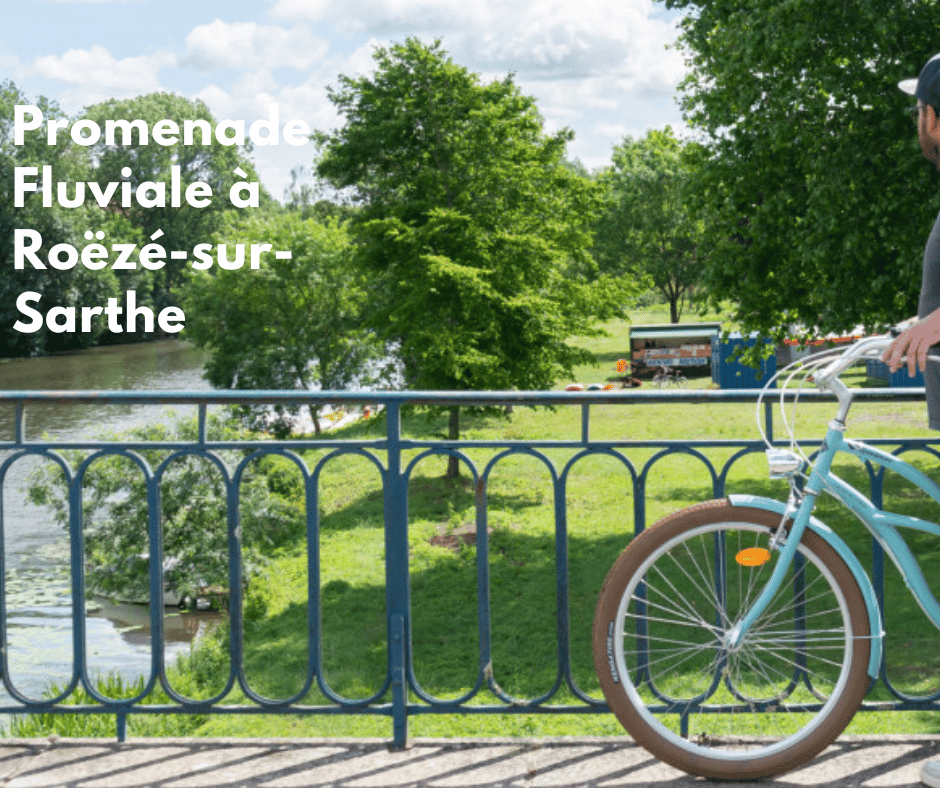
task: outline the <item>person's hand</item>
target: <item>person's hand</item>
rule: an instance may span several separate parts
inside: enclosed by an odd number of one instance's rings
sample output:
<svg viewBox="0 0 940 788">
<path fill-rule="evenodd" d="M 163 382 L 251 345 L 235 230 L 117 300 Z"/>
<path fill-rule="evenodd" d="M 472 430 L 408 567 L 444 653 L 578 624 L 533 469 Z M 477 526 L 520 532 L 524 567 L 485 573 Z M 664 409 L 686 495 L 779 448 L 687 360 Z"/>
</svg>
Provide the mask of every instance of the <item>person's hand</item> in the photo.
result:
<svg viewBox="0 0 940 788">
<path fill-rule="evenodd" d="M 882 360 L 888 365 L 891 372 L 895 372 L 901 365 L 901 358 L 906 355 L 908 372 L 912 378 L 915 374 L 915 368 L 919 368 L 923 372 L 926 367 L 928 352 L 931 346 L 940 343 L 940 309 L 932 313 L 903 332 L 882 354 Z"/>
</svg>

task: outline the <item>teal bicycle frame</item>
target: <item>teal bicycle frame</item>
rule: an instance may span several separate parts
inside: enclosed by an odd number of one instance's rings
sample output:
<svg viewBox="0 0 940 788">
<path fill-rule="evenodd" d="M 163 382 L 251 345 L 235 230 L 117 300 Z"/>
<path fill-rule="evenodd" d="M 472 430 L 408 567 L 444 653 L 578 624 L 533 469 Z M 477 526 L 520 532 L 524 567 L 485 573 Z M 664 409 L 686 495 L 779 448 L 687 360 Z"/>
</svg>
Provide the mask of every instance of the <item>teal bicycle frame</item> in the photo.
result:
<svg viewBox="0 0 940 788">
<path fill-rule="evenodd" d="M 868 673 L 873 679 L 877 678 L 881 663 L 884 632 L 874 586 L 855 555 L 838 535 L 812 515 L 818 495 L 826 489 L 844 504 L 861 520 L 897 567 L 905 583 L 929 619 L 940 629 L 940 604 L 929 588 L 917 561 L 896 528 L 909 528 L 940 536 L 940 525 L 914 517 L 883 511 L 857 490 L 830 471 L 835 455 L 841 452 L 898 473 L 940 504 L 940 487 L 919 470 L 897 457 L 863 443 L 844 439 L 845 417 L 851 404 L 851 393 L 835 376 L 863 353 L 854 353 L 847 363 L 840 360 L 816 378 L 818 386 L 836 393 L 841 405 L 839 415 L 831 422 L 818 452 L 813 470 L 803 490 L 792 497 L 790 506 L 768 498 L 745 495 L 730 495 L 731 504 L 765 509 L 780 514 L 786 537 L 779 544 L 779 558 L 767 584 L 746 614 L 729 633 L 728 646 L 732 648 L 740 642 L 780 589 L 804 532 L 808 527 L 830 544 L 847 563 L 857 581 L 868 610 L 872 645 Z M 878 346 L 870 340 L 859 345 Z M 787 520 L 793 523 L 786 527 Z"/>
</svg>

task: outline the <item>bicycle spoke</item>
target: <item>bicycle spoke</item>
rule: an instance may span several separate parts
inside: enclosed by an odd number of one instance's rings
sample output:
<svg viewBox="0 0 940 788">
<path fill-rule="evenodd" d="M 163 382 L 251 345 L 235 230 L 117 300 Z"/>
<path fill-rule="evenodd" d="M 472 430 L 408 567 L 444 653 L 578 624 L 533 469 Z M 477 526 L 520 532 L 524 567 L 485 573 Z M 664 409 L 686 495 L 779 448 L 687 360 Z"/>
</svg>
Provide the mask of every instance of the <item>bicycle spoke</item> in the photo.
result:
<svg viewBox="0 0 940 788">
<path fill-rule="evenodd" d="M 766 686 L 771 687 L 779 686 L 780 682 L 775 682 L 767 671 L 772 671 L 780 675 L 783 679 L 783 687 L 771 693 L 766 693 L 771 696 L 763 700 L 782 699 L 784 690 L 792 683 L 792 676 L 784 673 L 764 662 L 759 662 L 751 659 L 751 655 L 742 652 L 738 661 L 739 666 L 746 661 L 751 671 L 758 676 L 763 679 Z M 737 685 L 737 690 L 747 695 L 748 691 L 743 689 L 744 681 Z"/>
<path fill-rule="evenodd" d="M 681 618 L 688 621 L 694 621 L 702 625 L 713 627 L 714 625 L 707 624 L 702 616 L 695 611 L 685 611 L 680 608 L 651 602 L 648 597 L 644 601 L 649 606 L 668 612 L 673 612 Z M 647 579 L 646 584 L 647 591 L 652 590 L 657 594 L 667 601 L 675 601 L 673 597 L 668 596 L 657 588 L 650 585 Z"/>
<path fill-rule="evenodd" d="M 695 587 L 702 593 L 703 597 L 709 598 L 720 615 L 724 619 L 726 626 L 731 626 L 731 620 L 727 615 L 723 605 L 720 604 L 712 584 L 708 579 L 695 559 L 690 552 L 687 545 L 682 543 L 693 565 L 697 569 L 705 582 L 704 587 L 700 586 L 696 580 L 689 575 L 675 557 L 670 552 L 669 557 Z"/>
<path fill-rule="evenodd" d="M 766 612 L 762 618 L 762 626 L 774 620 L 787 611 L 793 611 L 797 606 L 802 604 L 804 607 L 815 600 L 831 595 L 830 591 L 824 591 L 816 596 L 807 598 L 805 595 L 806 590 L 808 589 L 819 580 L 820 575 L 805 586 L 802 593 L 803 598 L 799 600 L 795 599 L 791 604 L 776 609 L 769 617 Z M 774 610 L 773 604 L 790 585 L 790 582 L 783 584 L 771 601 L 768 606 L 768 611 Z"/>
<path fill-rule="evenodd" d="M 683 664 L 693 657 L 702 652 L 702 648 L 693 646 L 682 650 L 682 653 L 689 652 L 686 657 L 678 662 L 671 665 L 667 668 L 671 675 L 679 665 Z M 644 663 L 643 667 L 648 669 L 652 665 L 659 663 L 678 655 L 672 655 L 668 656 L 664 656 Z M 639 664 L 635 667 L 639 670 Z"/>
<path fill-rule="evenodd" d="M 641 636 L 632 634 L 627 637 L 627 640 L 648 640 L 657 643 L 673 644 L 685 646 L 702 647 L 707 646 L 716 647 L 720 645 L 717 641 L 709 641 L 709 643 L 693 644 L 689 644 L 689 640 L 678 640 L 656 636 Z M 638 653 L 636 650 L 630 651 L 625 650 L 624 653 Z"/>
<path fill-rule="evenodd" d="M 786 659 L 779 654 L 771 647 L 759 644 L 755 644 L 752 650 L 759 650 L 771 654 L 782 661 L 786 662 L 802 669 L 803 667 L 794 661 Z M 841 669 L 843 663 L 824 658 L 820 656 L 811 654 L 804 651 L 797 651 L 796 654 L 808 657 L 812 656 L 817 662 L 822 662 L 837 668 Z"/>
<path fill-rule="evenodd" d="M 685 604 L 689 609 L 690 614 L 695 617 L 693 619 L 699 621 L 701 625 L 708 627 L 714 626 L 709 624 L 693 609 L 691 604 L 686 599 L 675 587 L 663 573 L 657 567 L 653 567 L 660 575 L 676 596 L 676 601 Z"/>
<path fill-rule="evenodd" d="M 700 629 L 704 626 L 698 620 L 686 622 L 672 619 L 668 619 L 636 614 L 628 611 L 623 615 L 627 618 L 631 618 L 640 620 L 651 621 L 668 624 L 676 626 L 692 627 L 696 629 Z M 712 625 L 703 624 L 709 631 L 716 629 Z M 632 599 L 644 602 L 646 601 L 633 596 Z"/>
</svg>

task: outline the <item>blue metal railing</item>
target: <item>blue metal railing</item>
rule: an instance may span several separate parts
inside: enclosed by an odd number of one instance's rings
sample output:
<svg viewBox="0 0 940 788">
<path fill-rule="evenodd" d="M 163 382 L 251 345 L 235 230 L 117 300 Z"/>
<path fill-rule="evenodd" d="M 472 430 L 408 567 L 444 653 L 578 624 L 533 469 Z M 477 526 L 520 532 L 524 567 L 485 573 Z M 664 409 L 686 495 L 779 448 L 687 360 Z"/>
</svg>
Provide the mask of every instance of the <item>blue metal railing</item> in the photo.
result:
<svg viewBox="0 0 940 788">
<path fill-rule="evenodd" d="M 124 740 L 128 714 L 206 713 L 372 713 L 392 717 L 394 745 L 405 745 L 410 715 L 432 713 L 573 713 L 609 711 L 605 703 L 581 690 L 571 673 L 569 622 L 566 483 L 574 464 L 589 455 L 615 457 L 626 467 L 632 480 L 635 532 L 646 528 L 646 484 L 652 468 L 667 455 L 688 454 L 702 461 L 710 476 L 714 498 L 723 496 L 731 467 L 745 456 L 765 449 L 759 439 L 601 440 L 591 439 L 591 406 L 619 406 L 625 409 L 643 403 L 755 403 L 758 391 L 458 392 L 163 392 L 0 392 L 0 407 L 12 407 L 14 418 L 11 437 L 0 436 L 0 493 L 12 464 L 29 455 L 51 458 L 62 466 L 68 480 L 71 558 L 73 674 L 57 698 L 30 698 L 16 691 L 9 670 L 3 536 L 3 499 L 0 495 L 0 677 L 15 703 L 0 707 L 0 713 L 104 713 L 116 715 L 118 740 Z M 163 470 L 176 457 L 195 454 L 209 458 L 223 471 L 228 497 L 230 675 L 223 691 L 208 701 L 180 696 L 166 680 L 163 643 L 163 580 L 160 560 L 150 560 L 150 599 L 161 601 L 150 608 L 152 671 L 142 691 L 133 698 L 108 698 L 99 693 L 89 675 L 82 537 L 82 478 L 90 463 L 104 455 L 124 456 L 141 468 L 148 488 L 150 556 L 161 556 L 159 490 Z M 411 613 L 407 500 L 410 475 L 418 462 L 429 455 L 457 456 L 469 469 L 476 489 L 477 578 L 479 663 L 475 685 L 459 699 L 441 699 L 428 694 L 417 681 L 411 651 Z M 487 533 L 487 481 L 494 467 L 504 458 L 518 453 L 541 459 L 551 474 L 554 493 L 558 671 L 553 687 L 539 698 L 522 701 L 505 693 L 495 681 L 492 670 Z M 309 667 L 304 688 L 290 699 L 273 701 L 254 693 L 245 677 L 243 653 L 244 630 L 239 519 L 239 483 L 246 464 L 269 453 L 290 457 L 302 471 L 307 495 Z M 387 672 L 381 687 L 368 699 L 348 700 L 329 687 L 321 669 L 318 482 L 323 465 L 341 453 L 365 456 L 378 468 L 383 488 L 387 635 Z M 190 405 L 198 409 L 198 433 L 193 441 L 56 440 L 28 437 L 25 418 L 28 406 L 49 404 Z M 411 406 L 580 406 L 580 436 L 570 439 L 526 440 L 419 440 L 402 437 L 401 408 Z M 260 438 L 256 440 L 211 441 L 207 423 L 209 405 L 280 405 L 380 406 L 384 410 L 385 436 L 377 439 L 338 439 L 325 435 L 313 440 Z M 912 699 L 892 686 L 882 666 L 882 680 L 897 700 L 863 706 L 872 709 L 928 708 L 940 695 Z M 857 390 L 856 401 L 893 401 L 923 398 L 923 389 Z M 920 447 L 937 454 L 938 438 L 893 438 L 868 441 L 897 447 L 897 453 Z M 500 449 L 481 474 L 466 453 L 470 449 Z M 884 598 L 883 560 L 877 544 L 873 549 L 873 576 L 880 600 Z M 311 469 L 295 452 L 309 448 L 333 449 Z M 707 448 L 734 450 L 719 471 L 704 452 Z M 243 451 L 244 457 L 235 469 L 227 472 L 218 452 Z M 544 451 L 565 448 L 572 453 L 560 472 Z M 150 467 L 140 452 L 159 449 L 170 454 L 156 469 Z M 304 705 L 301 700 L 314 685 L 332 705 Z M 882 474 L 869 469 L 872 501 L 881 502 Z M 222 701 L 236 685 L 251 703 L 226 706 Z M 563 705 L 549 703 L 564 685 L 580 703 Z M 73 448 L 89 453 L 74 469 L 60 452 Z M 638 469 L 628 455 L 631 450 L 658 450 Z M 159 686 L 171 700 L 167 705 L 141 703 Z M 96 703 L 70 706 L 65 701 L 80 688 Z M 773 400 L 764 403 L 765 432 L 773 439 Z M 832 399 L 817 392 L 803 392 L 801 400 Z M 496 702 L 476 705 L 485 687 Z"/>
</svg>

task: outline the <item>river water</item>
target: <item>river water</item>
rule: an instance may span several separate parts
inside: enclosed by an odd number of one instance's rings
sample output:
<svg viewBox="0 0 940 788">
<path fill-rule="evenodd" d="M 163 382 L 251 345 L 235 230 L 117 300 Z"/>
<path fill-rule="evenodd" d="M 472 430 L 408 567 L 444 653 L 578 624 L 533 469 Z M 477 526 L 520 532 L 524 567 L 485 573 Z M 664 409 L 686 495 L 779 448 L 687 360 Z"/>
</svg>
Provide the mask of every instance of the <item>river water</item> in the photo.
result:
<svg viewBox="0 0 940 788">
<path fill-rule="evenodd" d="M 14 686 L 19 692 L 38 699 L 51 683 L 66 684 L 72 675 L 72 601 L 69 576 L 69 548 L 67 536 L 48 511 L 25 502 L 26 480 L 39 461 L 26 459 L 15 462 L 4 484 L 2 505 L 5 546 L 5 568 L 9 663 Z M 0 362 L 0 390 L 207 390 L 211 388 L 201 375 L 204 353 L 178 340 L 92 349 L 70 354 Z M 111 604 L 103 600 L 89 600 L 86 622 L 86 645 L 90 674 L 117 673 L 126 679 L 149 675 L 151 663 L 148 609 L 144 606 Z M 28 438 L 46 434 L 66 440 L 88 439 L 175 417 L 160 406 L 48 405 L 27 406 L 26 427 Z M 169 665 L 215 617 L 211 614 L 183 614 L 168 608 L 164 615 L 165 657 Z M 13 408 L 0 407 L 0 438 L 12 439 Z M 176 416 L 192 415 L 183 407 Z M 0 691 L 0 702 L 8 697 Z"/>
</svg>

